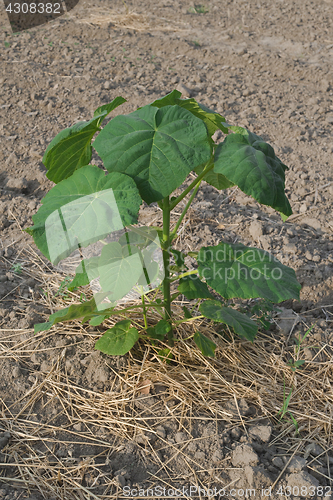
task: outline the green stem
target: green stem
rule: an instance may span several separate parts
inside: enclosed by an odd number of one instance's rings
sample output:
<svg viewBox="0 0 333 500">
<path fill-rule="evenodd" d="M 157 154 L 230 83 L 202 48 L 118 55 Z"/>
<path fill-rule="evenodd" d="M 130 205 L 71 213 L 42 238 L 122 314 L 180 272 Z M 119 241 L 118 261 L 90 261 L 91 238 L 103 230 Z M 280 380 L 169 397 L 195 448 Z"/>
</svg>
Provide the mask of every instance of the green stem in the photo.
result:
<svg viewBox="0 0 333 500">
<path fill-rule="evenodd" d="M 206 165 L 204 169 L 201 173 L 201 174 L 197 176 L 195 180 L 185 189 L 183 193 L 172 202 L 169 206 L 169 210 L 172 211 L 177 204 L 197 185 L 197 183 L 201 181 L 208 171 L 212 170 L 214 168 L 213 157 L 212 157 Z"/>
<path fill-rule="evenodd" d="M 188 209 L 197 193 L 198 190 L 200 186 L 202 180 L 200 180 L 196 186 L 185 207 L 181 215 L 180 216 L 178 221 L 175 227 L 170 235 L 170 241 L 172 241 L 175 237 L 177 233 L 179 227 L 184 217 L 188 210 Z"/>
<path fill-rule="evenodd" d="M 163 282 L 164 306 L 165 315 L 165 319 L 171 324 L 171 308 L 170 285 L 170 272 L 169 270 L 170 258 L 170 206 L 169 197 L 165 197 L 163 201 L 163 238 L 162 242 L 163 256 L 163 261 L 165 276 Z M 172 328 L 168 333 L 168 341 L 170 346 L 173 347 L 174 343 L 173 338 L 173 333 Z"/>
<path fill-rule="evenodd" d="M 147 321 L 146 309 L 145 304 L 145 297 L 143 293 L 142 296 L 142 303 L 143 313 L 145 328 L 149 327 L 148 326 Z"/>
<path fill-rule="evenodd" d="M 175 325 L 180 324 L 186 322 L 188 322 L 199 319 L 206 317 L 202 315 L 201 315 L 191 318 L 181 320 L 177 321 L 174 322 Z"/>
<path fill-rule="evenodd" d="M 184 277 L 194 274 L 198 273 L 198 271 L 196 268 L 195 270 L 189 271 L 180 275 L 176 276 L 178 277 L 172 278 L 171 277 L 170 282 L 173 282 L 178 280 Z"/>
</svg>

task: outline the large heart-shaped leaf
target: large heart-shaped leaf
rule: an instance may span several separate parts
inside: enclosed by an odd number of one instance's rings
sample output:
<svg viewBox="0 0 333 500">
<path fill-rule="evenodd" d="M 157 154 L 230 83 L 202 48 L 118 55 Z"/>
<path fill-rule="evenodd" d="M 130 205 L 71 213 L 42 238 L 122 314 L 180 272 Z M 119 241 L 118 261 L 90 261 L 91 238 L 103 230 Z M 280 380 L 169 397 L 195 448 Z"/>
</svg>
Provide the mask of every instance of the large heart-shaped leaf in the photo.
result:
<svg viewBox="0 0 333 500">
<path fill-rule="evenodd" d="M 121 320 L 114 326 L 106 331 L 102 337 L 97 341 L 95 345 L 95 349 L 99 350 L 104 353 L 110 355 L 123 355 L 127 353 L 133 346 L 139 338 L 138 330 L 133 327 L 131 329 L 131 320 Z"/>
<path fill-rule="evenodd" d="M 207 285 L 201 281 L 197 275 L 190 275 L 184 277 L 179 280 L 179 284 L 177 290 L 183 294 L 189 300 L 200 298 L 214 298 L 209 291 Z"/>
<path fill-rule="evenodd" d="M 180 99 L 182 93 L 174 89 L 171 93 L 161 98 L 154 101 L 151 105 L 160 108 L 169 105 L 177 105 L 186 109 L 199 118 L 205 123 L 210 136 L 211 136 L 218 130 L 220 130 L 227 134 L 229 125 L 226 122 L 225 118 L 218 113 L 199 103 L 194 99 Z"/>
<path fill-rule="evenodd" d="M 136 223 L 139 209 L 142 201 L 134 181 L 126 175 L 116 172 L 107 175 L 96 166 L 88 165 L 80 169 L 69 178 L 62 181 L 49 192 L 42 201 L 43 205 L 33 217 L 34 226 L 25 230 L 32 235 L 37 246 L 46 257 L 54 264 L 67 257 L 80 246 L 84 247 L 105 237 L 110 233 L 122 229 L 127 225 Z"/>
<path fill-rule="evenodd" d="M 42 160 L 47 170 L 47 178 L 57 184 L 61 181 L 71 176 L 78 169 L 90 163 L 92 156 L 92 152 L 91 141 L 95 133 L 99 130 L 99 122 L 107 115 L 106 110 L 100 115 L 98 115 L 89 121 L 85 121 L 79 122 L 68 128 L 63 130 L 51 141 L 46 150 Z"/>
<path fill-rule="evenodd" d="M 223 306 L 221 302 L 214 300 L 209 300 L 202 303 L 199 308 L 200 312 L 206 317 L 212 320 L 223 323 L 232 327 L 239 336 L 252 342 L 256 336 L 258 329 L 257 325 L 249 318 L 245 315 L 231 308 Z"/>
<path fill-rule="evenodd" d="M 247 247 L 241 244 L 233 244 L 222 243 L 213 247 L 205 247 L 201 248 L 197 257 L 199 275 L 204 278 L 209 286 L 215 290 L 223 297 L 227 299 L 236 298 L 256 298 L 261 297 L 277 303 L 292 298 L 299 300 L 299 293 L 301 286 L 297 281 L 295 271 L 279 262 L 274 256 L 263 250 Z"/>
<path fill-rule="evenodd" d="M 217 174 L 222 174 L 230 181 L 240 187 L 243 192 L 251 196 L 260 203 L 271 207 L 288 216 L 292 214 L 290 205 L 284 191 L 285 187 L 285 171 L 288 167 L 282 163 L 280 159 L 275 155 L 273 148 L 260 137 L 241 127 L 231 127 L 236 133 L 227 136 L 223 142 L 219 144 L 215 152 L 214 171 Z"/>
<path fill-rule="evenodd" d="M 216 344 L 204 335 L 199 332 L 195 332 L 193 339 L 195 343 L 198 347 L 204 356 L 213 357 L 215 357 L 215 354 Z"/>
<path fill-rule="evenodd" d="M 186 178 L 191 171 L 199 165 L 207 162 L 211 155 L 211 147 L 209 143 L 206 128 L 202 121 L 188 111 L 177 106 L 167 106 L 161 109 L 151 106 L 146 106 L 130 114 L 118 116 L 111 120 L 97 137 L 93 145 L 102 159 L 107 170 L 111 172 L 122 172 L 134 179 L 137 185 L 142 198 L 149 204 L 170 195 Z"/>
</svg>

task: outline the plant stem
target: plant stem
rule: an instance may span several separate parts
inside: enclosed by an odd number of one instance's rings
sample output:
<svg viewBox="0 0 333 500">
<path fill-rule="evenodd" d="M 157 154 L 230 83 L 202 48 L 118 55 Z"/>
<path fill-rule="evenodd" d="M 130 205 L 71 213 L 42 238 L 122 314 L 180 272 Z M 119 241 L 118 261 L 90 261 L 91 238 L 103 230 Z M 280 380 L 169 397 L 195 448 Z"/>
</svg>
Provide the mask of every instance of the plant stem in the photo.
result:
<svg viewBox="0 0 333 500">
<path fill-rule="evenodd" d="M 165 197 L 163 201 L 163 239 L 162 243 L 163 255 L 163 261 L 165 276 L 163 282 L 164 306 L 165 318 L 170 324 L 172 326 L 171 321 L 171 308 L 170 285 L 170 272 L 169 270 L 170 258 L 170 208 L 169 197 Z M 172 327 L 171 329 L 168 333 L 168 343 L 172 348 L 174 344 Z"/>
<path fill-rule="evenodd" d="M 147 321 L 146 309 L 145 304 L 145 297 L 143 293 L 142 296 L 142 303 L 143 313 L 145 328 L 149 327 L 148 326 Z"/>
<path fill-rule="evenodd" d="M 182 278 L 193 274 L 197 274 L 198 273 L 198 269 L 194 269 L 196 270 L 189 271 L 180 275 L 176 276 L 178 277 L 172 278 L 169 280 L 171 282 L 176 281 Z"/>
<path fill-rule="evenodd" d="M 173 210 L 176 205 L 195 187 L 197 183 L 201 181 L 208 171 L 212 170 L 214 166 L 213 159 L 214 161 L 214 157 L 212 157 L 206 165 L 204 169 L 198 177 L 185 189 L 183 193 L 176 198 L 169 206 L 169 211 Z"/>
<path fill-rule="evenodd" d="M 196 186 L 185 207 L 181 215 L 180 216 L 178 221 L 174 229 L 170 235 L 170 242 L 174 239 L 177 233 L 177 231 L 189 207 L 193 200 L 196 195 L 199 188 L 202 180 L 200 180 Z"/>
</svg>

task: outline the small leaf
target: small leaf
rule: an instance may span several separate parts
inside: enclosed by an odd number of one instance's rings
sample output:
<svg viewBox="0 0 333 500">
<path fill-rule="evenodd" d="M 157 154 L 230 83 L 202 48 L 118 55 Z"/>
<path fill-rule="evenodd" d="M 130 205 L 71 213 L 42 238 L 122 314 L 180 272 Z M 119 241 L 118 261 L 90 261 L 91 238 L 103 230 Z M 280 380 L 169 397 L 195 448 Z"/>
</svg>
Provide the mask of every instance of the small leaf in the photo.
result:
<svg viewBox="0 0 333 500">
<path fill-rule="evenodd" d="M 218 145 L 215 151 L 214 172 L 222 174 L 230 181 L 238 186 L 246 194 L 252 197 L 260 203 L 271 207 L 287 216 L 291 216 L 292 212 L 289 202 L 285 194 L 285 170 L 288 169 L 275 154 L 274 149 L 260 137 L 241 127 L 231 127 L 236 133 L 228 135 L 222 143 Z"/>
<path fill-rule="evenodd" d="M 78 169 L 90 163 L 92 156 L 92 150 L 91 141 L 95 133 L 100 130 L 98 124 L 101 118 L 106 117 L 105 113 L 101 116 L 95 116 L 92 120 L 79 122 L 68 128 L 61 131 L 50 143 L 46 150 L 42 160 L 47 170 L 47 178 L 56 183 L 56 184 L 72 175 Z"/>
<path fill-rule="evenodd" d="M 98 116 L 100 117 L 98 123 L 97 121 L 97 126 L 99 127 L 104 119 L 105 119 L 107 115 L 119 106 L 124 103 L 128 101 L 122 97 L 118 95 L 111 103 L 103 105 L 97 108 L 94 113 L 94 117 Z"/>
<path fill-rule="evenodd" d="M 49 322 L 40 324 L 36 324 L 34 329 L 35 333 L 46 330 L 50 329 L 54 325 L 60 322 L 68 321 L 81 318 L 89 313 L 96 311 L 96 303 L 94 297 L 91 300 L 84 303 L 78 304 L 74 304 L 70 306 L 60 310 L 53 314 L 49 318 Z"/>
<path fill-rule="evenodd" d="M 164 361 L 168 364 L 170 364 L 174 356 L 173 355 L 171 351 L 171 349 L 167 348 L 163 349 L 158 351 L 158 356 Z"/>
<path fill-rule="evenodd" d="M 137 341 L 139 337 L 138 330 L 133 327 L 131 329 L 131 320 L 123 320 L 115 324 L 111 329 L 107 330 L 101 338 L 97 341 L 95 345 L 95 349 L 99 350 L 104 353 L 110 355 L 123 355 L 127 353 L 133 346 Z"/>
<path fill-rule="evenodd" d="M 100 316 L 95 316 L 90 320 L 89 324 L 92 326 L 98 326 L 103 323 L 103 321 L 109 316 L 102 315 L 98 315 Z"/>
<path fill-rule="evenodd" d="M 195 343 L 198 347 L 204 356 L 213 357 L 215 357 L 215 354 L 216 344 L 208 338 L 199 332 L 195 332 L 193 339 Z"/>
<path fill-rule="evenodd" d="M 171 253 L 173 254 L 175 260 L 176 266 L 179 270 L 187 269 L 187 265 L 186 267 L 185 262 L 186 255 L 183 253 L 175 249 L 171 249 Z"/>
<path fill-rule="evenodd" d="M 220 302 L 216 300 L 209 300 L 202 303 L 199 308 L 200 312 L 206 317 L 215 321 L 220 322 L 232 327 L 239 336 L 253 342 L 258 330 L 255 323 L 245 315 L 240 313 L 234 309 L 225 306 Z"/>
<path fill-rule="evenodd" d="M 155 327 L 148 327 L 146 331 L 147 336 L 154 339 L 163 341 L 168 332 L 171 330 L 171 325 L 164 319 L 163 319 L 159 321 Z"/>
<path fill-rule="evenodd" d="M 200 298 L 214 298 L 209 291 L 206 283 L 203 283 L 197 275 L 190 275 L 179 279 L 179 284 L 177 290 L 183 294 L 189 300 Z"/>
<path fill-rule="evenodd" d="M 193 317 L 191 313 L 186 306 L 183 306 L 184 315 L 185 319 L 189 319 Z"/>
</svg>

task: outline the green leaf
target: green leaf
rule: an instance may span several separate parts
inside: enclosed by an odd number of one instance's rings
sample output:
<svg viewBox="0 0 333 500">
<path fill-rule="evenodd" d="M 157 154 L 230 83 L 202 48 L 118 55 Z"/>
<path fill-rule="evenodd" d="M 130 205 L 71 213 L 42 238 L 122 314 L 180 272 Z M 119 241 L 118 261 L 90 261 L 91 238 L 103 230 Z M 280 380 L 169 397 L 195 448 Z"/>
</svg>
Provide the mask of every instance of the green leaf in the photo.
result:
<svg viewBox="0 0 333 500">
<path fill-rule="evenodd" d="M 194 99 L 180 99 L 182 93 L 174 89 L 171 93 L 160 99 L 155 100 L 151 105 L 160 108 L 170 105 L 177 105 L 186 109 L 199 118 L 205 123 L 210 136 L 211 136 L 219 129 L 228 135 L 228 129 L 229 125 L 226 123 L 225 118 L 218 113 L 199 103 Z"/>
<path fill-rule="evenodd" d="M 92 120 L 79 122 L 72 126 L 61 131 L 50 143 L 46 150 L 42 160 L 45 166 L 48 171 L 46 175 L 48 179 L 56 183 L 56 184 L 72 175 L 77 170 L 90 163 L 92 155 L 91 141 L 94 135 L 99 130 L 99 121 L 105 117 L 105 112 L 99 116 L 95 116 Z"/>
<path fill-rule="evenodd" d="M 127 176 L 117 172 L 107 175 L 96 166 L 88 165 L 75 172 L 71 177 L 62 181 L 51 189 L 42 201 L 43 205 L 33 217 L 34 226 L 24 230 L 31 235 L 40 251 L 54 264 L 67 257 L 80 246 L 84 247 L 105 237 L 111 232 L 122 229 L 127 225 L 137 222 L 138 212 L 142 201 L 134 181 Z"/>
<path fill-rule="evenodd" d="M 188 111 L 177 106 L 167 106 L 161 109 L 148 105 L 130 114 L 117 116 L 109 122 L 95 140 L 94 147 L 102 159 L 107 170 L 111 172 L 122 172 L 132 178 L 136 183 L 142 198 L 149 204 L 170 195 L 186 178 L 191 171 L 199 165 L 208 161 L 211 155 L 211 147 L 208 140 L 206 128 L 202 122 Z"/>
<path fill-rule="evenodd" d="M 122 298 L 131 291 L 134 286 L 138 281 L 142 273 L 142 264 L 138 249 L 134 247 L 132 249 L 132 255 L 128 255 L 127 248 L 123 249 L 119 243 L 120 242 L 112 242 L 103 247 L 98 264 L 100 275 L 100 285 L 102 288 L 103 292 L 107 293 L 109 300 L 116 301 Z"/>
<path fill-rule="evenodd" d="M 213 357 L 215 357 L 215 354 L 216 344 L 208 338 L 199 332 L 195 332 L 193 339 L 195 343 L 198 347 L 204 356 Z"/>
<path fill-rule="evenodd" d="M 282 213 L 280 213 L 283 223 L 284 221 L 285 223 L 288 218 L 288 216 L 287 216 Z"/>
<path fill-rule="evenodd" d="M 213 167 L 213 169 L 208 172 L 204 177 L 203 180 L 209 184 L 220 190 L 224 190 L 235 185 L 227 179 L 224 175 L 216 173 Z M 200 175 L 204 169 L 205 165 L 200 165 L 195 169 L 196 175 Z"/>
<path fill-rule="evenodd" d="M 94 297 L 92 299 L 86 302 L 79 304 L 74 304 L 70 306 L 60 310 L 50 316 L 47 323 L 36 324 L 34 328 L 35 333 L 45 330 L 49 330 L 52 326 L 60 322 L 68 321 L 77 319 L 81 318 L 89 313 L 93 313 L 96 309 L 96 303 Z"/>
<path fill-rule="evenodd" d="M 98 123 L 97 121 L 97 126 L 99 127 L 104 119 L 105 119 L 107 115 L 119 106 L 124 103 L 128 101 L 127 100 L 120 96 L 118 96 L 110 103 L 101 106 L 96 109 L 94 113 L 94 117 L 98 116 L 100 117 Z"/>
<path fill-rule="evenodd" d="M 103 323 L 104 320 L 110 316 L 106 315 L 108 316 L 102 315 L 97 315 L 99 316 L 94 316 L 89 322 L 90 325 L 93 326 L 98 326 Z"/>
<path fill-rule="evenodd" d="M 163 341 L 168 332 L 171 330 L 171 325 L 164 319 L 163 319 L 159 321 L 155 327 L 148 327 L 146 331 L 147 336 L 151 338 Z"/>
<path fill-rule="evenodd" d="M 293 298 L 299 300 L 299 292 L 302 286 L 297 282 L 295 271 L 279 262 L 274 256 L 263 250 L 247 247 L 241 244 L 233 244 L 221 243 L 216 246 L 201 248 L 197 257 L 199 275 L 204 278 L 208 285 L 216 291 L 223 297 L 227 299 L 236 298 L 255 298 L 262 297 L 276 303 Z"/>
<path fill-rule="evenodd" d="M 215 298 L 211 294 L 208 289 L 207 284 L 202 282 L 197 275 L 190 275 L 179 279 L 179 284 L 177 290 L 183 294 L 189 300 L 203 298 Z"/>
<path fill-rule="evenodd" d="M 233 309 L 224 306 L 220 301 L 214 300 L 209 300 L 202 303 L 199 308 L 200 312 L 207 318 L 220 322 L 232 327 L 239 336 L 253 342 L 258 330 L 256 324 L 249 318 L 245 315 Z"/>
<path fill-rule="evenodd" d="M 289 202 L 284 192 L 285 186 L 285 171 L 288 167 L 281 162 L 276 156 L 273 148 L 260 137 L 241 127 L 230 127 L 237 132 L 227 136 L 223 143 L 219 144 L 215 152 L 215 157 L 214 172 L 222 174 L 230 181 L 239 186 L 244 193 L 251 196 L 260 203 L 269 206 L 286 215 L 291 216 L 292 212 Z"/>
<path fill-rule="evenodd" d="M 99 277 L 98 265 L 98 261 L 99 257 L 90 257 L 92 258 L 82 260 L 75 270 L 75 278 L 68 284 L 67 289 L 71 291 L 80 286 L 85 286 L 89 284 L 92 280 Z"/>
<path fill-rule="evenodd" d="M 185 319 L 189 319 L 193 317 L 191 313 L 186 306 L 183 306 L 184 315 Z"/>
<path fill-rule="evenodd" d="M 183 253 L 175 249 L 171 249 L 171 253 L 172 253 L 175 260 L 176 267 L 180 270 L 182 270 L 187 269 L 187 265 L 186 267 L 185 262 L 186 255 Z"/>
<path fill-rule="evenodd" d="M 110 355 L 123 355 L 127 353 L 133 346 L 137 341 L 139 337 L 138 330 L 133 327 L 131 329 L 131 320 L 123 320 L 115 324 L 111 329 L 107 330 L 101 338 L 97 341 L 95 345 L 95 349 L 99 350 L 104 353 Z"/>
<path fill-rule="evenodd" d="M 165 363 L 170 364 L 174 356 L 173 355 L 171 349 L 167 348 L 163 349 L 158 351 L 158 356 L 162 359 L 160 360 L 167 362 Z"/>
<path fill-rule="evenodd" d="M 149 105 L 154 106 L 159 108 L 163 107 L 177 104 L 177 99 L 178 101 L 182 94 L 181 92 L 177 90 L 173 90 L 173 91 L 162 98 L 156 100 L 152 103 Z"/>
</svg>

